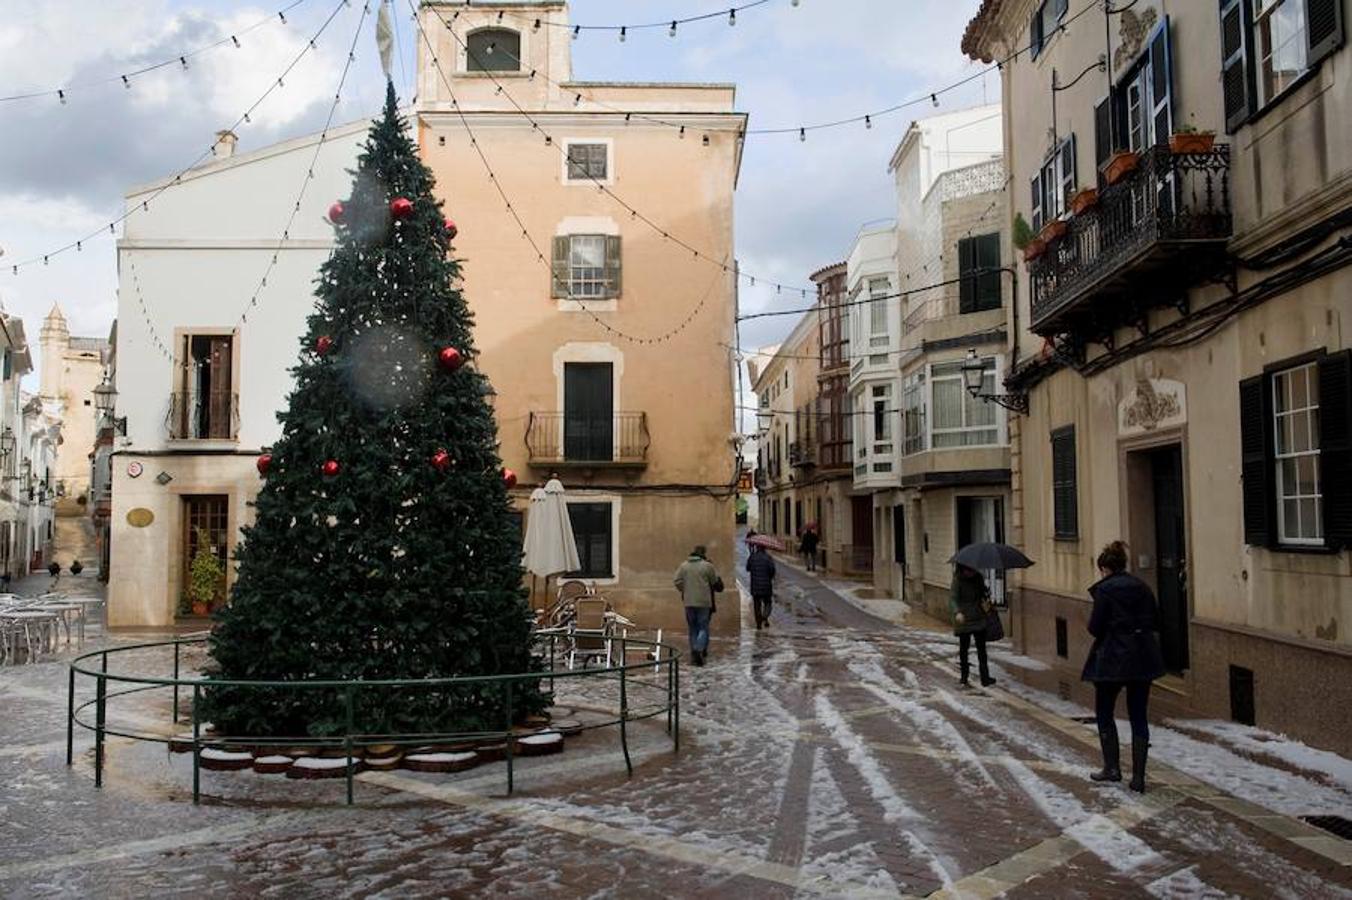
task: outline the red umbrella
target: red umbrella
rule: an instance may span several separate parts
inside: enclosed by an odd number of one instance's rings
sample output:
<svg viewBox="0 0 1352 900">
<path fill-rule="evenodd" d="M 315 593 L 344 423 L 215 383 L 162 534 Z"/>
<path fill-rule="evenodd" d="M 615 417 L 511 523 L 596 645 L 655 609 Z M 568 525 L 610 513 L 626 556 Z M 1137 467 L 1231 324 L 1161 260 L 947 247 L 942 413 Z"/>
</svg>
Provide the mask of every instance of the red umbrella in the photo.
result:
<svg viewBox="0 0 1352 900">
<path fill-rule="evenodd" d="M 773 550 L 783 551 L 784 547 L 783 543 L 775 538 L 762 534 L 758 534 L 748 538 L 746 543 L 751 546 L 758 546 Z"/>
</svg>

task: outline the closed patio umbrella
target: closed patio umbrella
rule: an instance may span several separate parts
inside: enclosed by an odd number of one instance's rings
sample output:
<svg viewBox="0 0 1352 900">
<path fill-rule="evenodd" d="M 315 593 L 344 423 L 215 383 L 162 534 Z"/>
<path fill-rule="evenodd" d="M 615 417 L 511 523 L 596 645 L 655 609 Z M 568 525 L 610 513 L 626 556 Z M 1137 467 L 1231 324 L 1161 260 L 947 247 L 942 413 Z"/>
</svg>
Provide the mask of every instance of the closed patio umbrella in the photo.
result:
<svg viewBox="0 0 1352 900">
<path fill-rule="evenodd" d="M 523 548 L 523 566 L 534 575 L 543 576 L 547 584 L 550 576 L 579 569 L 581 565 L 564 495 L 566 490 L 558 479 L 550 479 L 543 488 L 538 488 L 532 493 Z"/>
</svg>

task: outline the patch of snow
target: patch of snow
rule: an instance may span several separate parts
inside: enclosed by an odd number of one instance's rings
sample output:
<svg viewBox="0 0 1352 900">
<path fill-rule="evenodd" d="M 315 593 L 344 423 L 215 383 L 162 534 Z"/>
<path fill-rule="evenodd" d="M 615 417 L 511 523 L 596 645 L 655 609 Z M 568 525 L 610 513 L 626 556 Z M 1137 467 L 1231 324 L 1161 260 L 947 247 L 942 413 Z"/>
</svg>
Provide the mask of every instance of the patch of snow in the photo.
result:
<svg viewBox="0 0 1352 900">
<path fill-rule="evenodd" d="M 1029 752 L 1043 760 L 1064 765 L 1068 770 L 1084 768 L 1084 760 L 1065 747 L 1064 738 L 1050 737 L 1039 731 L 1037 725 L 1023 717 L 1005 714 L 998 717 L 947 690 L 941 689 L 937 692 L 942 703 L 959 715 L 986 728 L 995 735 L 997 740 L 1007 747 L 1011 745 L 1019 752 Z"/>
<path fill-rule="evenodd" d="M 200 754 L 202 759 L 225 762 L 233 762 L 253 759 L 253 753 L 245 751 L 228 751 L 218 748 L 211 747 L 202 749 Z"/>
<path fill-rule="evenodd" d="M 292 764 L 293 768 L 325 771 L 347 767 L 348 759 L 339 758 L 302 757 L 295 760 Z M 358 761 L 353 759 L 354 763 Z"/>
<path fill-rule="evenodd" d="M 1279 759 L 1296 768 L 1322 776 L 1345 791 L 1352 792 L 1352 761 L 1335 753 L 1314 748 L 1282 735 L 1238 723 L 1218 720 L 1166 720 L 1167 724 L 1176 728 L 1203 732 L 1246 752 L 1266 755 Z"/>
<path fill-rule="evenodd" d="M 891 823 L 918 819 L 917 814 L 896 792 L 881 770 L 877 760 L 831 702 L 824 691 L 815 694 L 816 718 L 835 742 L 846 751 L 847 758 L 861 776 L 874 799 L 883 810 L 885 822 Z"/>
<path fill-rule="evenodd" d="M 822 750 L 818 748 L 813 753 L 812 770 L 809 787 L 805 850 L 800 872 L 807 877 L 821 882 L 838 884 L 845 882 L 864 887 L 866 892 L 895 897 L 902 892 L 877 855 L 872 841 L 867 840 L 823 757 Z"/>
<path fill-rule="evenodd" d="M 558 732 L 543 732 L 523 737 L 518 739 L 518 743 L 530 745 L 550 745 L 561 742 L 563 738 Z"/>
<path fill-rule="evenodd" d="M 1092 813 L 1071 794 L 1035 774 L 1020 761 L 1008 757 L 1002 764 L 1037 807 L 1067 835 L 1117 871 L 1128 872 L 1146 865 L 1156 865 L 1163 862 L 1162 856 L 1142 840 L 1102 815 Z"/>
<path fill-rule="evenodd" d="M 277 755 L 258 757 L 254 760 L 257 763 L 267 765 L 280 765 L 292 763 L 292 758 L 287 756 Z"/>
<path fill-rule="evenodd" d="M 1145 890 L 1151 895 L 1162 900 L 1229 900 L 1238 896 L 1213 887 L 1196 875 L 1196 864 L 1178 870 L 1145 885 Z"/>
</svg>

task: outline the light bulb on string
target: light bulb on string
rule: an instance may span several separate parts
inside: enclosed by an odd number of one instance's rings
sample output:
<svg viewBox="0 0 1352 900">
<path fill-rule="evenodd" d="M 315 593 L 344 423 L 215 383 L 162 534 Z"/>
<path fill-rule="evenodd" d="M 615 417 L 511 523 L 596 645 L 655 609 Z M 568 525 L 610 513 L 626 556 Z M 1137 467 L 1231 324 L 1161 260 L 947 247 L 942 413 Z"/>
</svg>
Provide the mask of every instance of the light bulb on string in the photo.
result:
<svg viewBox="0 0 1352 900">
<path fill-rule="evenodd" d="M 619 42 L 626 42 L 627 28 L 628 27 L 622 26 L 619 32 Z"/>
<path fill-rule="evenodd" d="M 578 40 L 580 33 L 580 26 L 575 26 L 573 30 L 572 35 L 573 40 Z"/>
<path fill-rule="evenodd" d="M 65 96 L 64 91 L 59 89 L 57 92 L 59 100 L 62 105 L 67 105 L 67 100 Z"/>
<path fill-rule="evenodd" d="M 541 26 L 541 20 L 537 18 L 534 20 L 533 29 L 534 31 L 538 32 Z"/>
<path fill-rule="evenodd" d="M 121 79 L 125 89 L 130 89 L 131 85 L 130 81 L 126 75 L 122 75 Z"/>
<path fill-rule="evenodd" d="M 673 38 L 677 36 L 677 21 L 673 20 L 670 27 L 669 32 L 669 36 Z"/>
<path fill-rule="evenodd" d="M 871 120 L 871 116 L 865 115 L 865 128 L 871 130 L 873 126 L 873 124 Z"/>
<path fill-rule="evenodd" d="M 800 128 L 800 142 L 806 142 L 806 132 L 805 128 Z"/>
<path fill-rule="evenodd" d="M 185 56 L 181 56 L 179 57 L 181 65 L 184 70 L 187 70 L 189 67 Z"/>
<path fill-rule="evenodd" d="M 932 105 L 937 109 L 940 105 L 937 97 L 937 93 L 932 93 L 931 96 Z"/>
<path fill-rule="evenodd" d="M 241 44 L 236 36 L 232 35 L 231 40 L 233 44 L 236 49 L 241 49 Z"/>
</svg>

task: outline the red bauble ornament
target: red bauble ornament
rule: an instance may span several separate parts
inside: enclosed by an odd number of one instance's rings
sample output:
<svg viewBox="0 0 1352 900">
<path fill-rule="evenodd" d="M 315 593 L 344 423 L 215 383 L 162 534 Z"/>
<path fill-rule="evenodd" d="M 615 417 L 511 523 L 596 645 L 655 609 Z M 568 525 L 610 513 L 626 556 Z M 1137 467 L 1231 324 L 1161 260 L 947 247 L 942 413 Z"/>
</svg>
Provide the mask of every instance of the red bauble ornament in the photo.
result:
<svg viewBox="0 0 1352 900">
<path fill-rule="evenodd" d="M 397 219 L 405 219 L 412 215 L 413 209 L 413 203 L 407 198 L 403 197 L 399 197 L 391 201 L 390 208 L 392 215 Z"/>
<path fill-rule="evenodd" d="M 335 202 L 328 208 L 328 218 L 331 223 L 338 224 L 342 222 L 345 214 L 345 208 L 342 202 Z"/>
<path fill-rule="evenodd" d="M 333 477 L 338 475 L 340 471 L 340 465 L 337 460 L 329 459 L 322 466 L 322 473 L 328 477 Z"/>
<path fill-rule="evenodd" d="M 455 371 L 463 364 L 464 360 L 463 356 L 458 349 L 451 347 L 445 347 L 439 353 L 438 357 L 440 365 L 448 371 Z"/>
<path fill-rule="evenodd" d="M 452 461 L 449 453 L 443 448 L 438 450 L 431 456 L 431 464 L 439 471 L 445 472 L 450 466 Z"/>
<path fill-rule="evenodd" d="M 264 453 L 259 456 L 256 461 L 256 466 L 260 476 L 266 476 L 272 462 L 273 458 L 271 454 Z"/>
<path fill-rule="evenodd" d="M 517 475 L 513 470 L 504 467 L 501 471 L 501 475 L 504 483 L 508 489 L 514 488 L 517 483 Z"/>
<path fill-rule="evenodd" d="M 324 335 L 316 339 L 315 346 L 315 350 L 319 355 L 323 355 L 331 350 L 334 342 L 331 337 Z"/>
<path fill-rule="evenodd" d="M 458 235 L 458 229 L 456 225 L 450 218 L 445 220 L 445 229 L 448 240 L 452 240 Z"/>
</svg>

